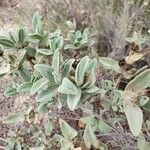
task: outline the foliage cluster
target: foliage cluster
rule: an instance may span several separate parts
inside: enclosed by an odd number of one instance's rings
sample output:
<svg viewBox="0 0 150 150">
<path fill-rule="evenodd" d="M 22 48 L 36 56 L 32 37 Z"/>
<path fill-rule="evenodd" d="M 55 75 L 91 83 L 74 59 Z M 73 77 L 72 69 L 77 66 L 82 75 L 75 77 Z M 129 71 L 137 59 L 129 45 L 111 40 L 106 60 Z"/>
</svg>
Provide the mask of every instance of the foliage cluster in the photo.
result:
<svg viewBox="0 0 150 150">
<path fill-rule="evenodd" d="M 140 32 L 135 32 L 132 38 L 126 38 L 127 41 L 139 49 L 132 49 L 128 56 L 119 62 L 107 57 L 92 58 L 91 55 L 81 57 L 80 53 L 86 54 L 87 48 L 91 46 L 94 42 L 93 36 L 90 34 L 88 29 L 81 31 L 77 30 L 75 22 L 66 21 L 70 30 L 65 38 L 59 29 L 51 33 L 45 31 L 42 25 L 41 18 L 38 14 L 34 14 L 32 22 L 33 30 L 30 34 L 27 28 L 21 28 L 14 32 L 10 32 L 8 36 L 0 36 L 1 54 L 0 76 L 9 75 L 12 79 L 12 83 L 4 92 L 5 96 L 14 96 L 20 93 L 27 93 L 36 96 L 36 106 L 28 105 L 25 113 L 21 114 L 14 113 L 3 119 L 3 123 L 10 124 L 17 123 L 22 124 L 22 128 L 11 134 L 7 140 L 8 144 L 6 147 L 7 150 L 18 149 L 16 150 L 27 149 L 58 149 L 65 150 L 77 150 L 93 148 L 103 150 L 108 149 L 106 145 L 100 141 L 99 136 L 102 133 L 109 133 L 114 131 L 114 127 L 117 122 L 126 123 L 126 118 L 131 132 L 138 140 L 138 147 L 142 150 L 149 147 L 150 143 L 145 140 L 144 135 L 145 129 L 142 128 L 143 120 L 143 112 L 148 112 L 150 108 L 150 88 L 150 70 L 147 65 L 139 70 L 131 69 L 132 64 L 143 58 L 145 54 L 140 51 L 141 44 L 145 43 L 145 37 L 142 36 Z M 78 120 L 78 126 L 60 117 L 56 118 L 53 110 L 57 108 L 60 111 L 65 108 L 72 112 L 78 111 L 82 114 Z M 101 70 L 105 70 L 106 74 L 110 74 L 111 76 L 110 80 L 99 79 L 102 81 L 96 80 Z M 45 123 L 39 128 L 37 124 L 38 114 L 42 114 L 47 117 Z M 107 120 L 107 117 L 103 115 L 102 111 L 105 112 L 115 113 L 115 119 Z M 122 88 L 120 88 L 121 78 L 127 78 L 130 81 Z M 75 53 L 76 57 L 70 59 L 70 54 Z M 27 138 L 31 139 L 32 143 L 27 143 Z M 149 120 L 147 120 L 147 127 L 149 130 Z"/>
</svg>

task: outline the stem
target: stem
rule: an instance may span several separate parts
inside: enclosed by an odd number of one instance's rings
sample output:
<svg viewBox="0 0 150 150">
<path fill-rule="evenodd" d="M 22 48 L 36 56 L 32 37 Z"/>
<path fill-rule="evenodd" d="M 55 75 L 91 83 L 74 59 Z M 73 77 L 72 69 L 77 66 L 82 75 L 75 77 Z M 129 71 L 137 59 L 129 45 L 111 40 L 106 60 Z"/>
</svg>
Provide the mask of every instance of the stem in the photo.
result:
<svg viewBox="0 0 150 150">
<path fill-rule="evenodd" d="M 122 77 L 122 75 L 119 75 L 119 76 L 114 87 L 114 90 L 118 89 L 118 86 Z"/>
<path fill-rule="evenodd" d="M 7 143 L 5 139 L 0 137 L 0 140 L 5 142 L 6 143 Z"/>
<path fill-rule="evenodd" d="M 5 149 L 5 147 L 4 146 L 0 146 L 0 149 Z"/>
</svg>

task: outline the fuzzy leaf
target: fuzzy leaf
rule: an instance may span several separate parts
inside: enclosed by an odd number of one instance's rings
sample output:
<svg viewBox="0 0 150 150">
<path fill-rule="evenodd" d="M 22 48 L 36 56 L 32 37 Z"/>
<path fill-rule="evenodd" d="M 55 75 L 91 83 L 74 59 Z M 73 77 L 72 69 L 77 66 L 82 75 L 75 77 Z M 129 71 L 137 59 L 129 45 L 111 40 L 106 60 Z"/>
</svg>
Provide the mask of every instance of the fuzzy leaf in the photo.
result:
<svg viewBox="0 0 150 150">
<path fill-rule="evenodd" d="M 34 67 L 41 75 L 42 76 L 48 79 L 50 82 L 54 82 L 54 78 L 53 74 L 52 74 L 54 70 L 48 65 L 44 64 L 36 64 Z"/>
<path fill-rule="evenodd" d="M 99 142 L 94 133 L 90 125 L 88 123 L 85 128 L 84 135 L 83 135 L 85 146 L 90 149 L 92 145 L 94 148 L 98 148 L 99 144 Z"/>
<path fill-rule="evenodd" d="M 4 76 L 4 75 L 10 71 L 10 64 L 2 63 L 0 67 L 0 77 Z"/>
<path fill-rule="evenodd" d="M 30 71 L 26 70 L 26 69 L 22 67 L 20 68 L 19 68 L 18 72 L 17 72 L 20 78 L 26 82 L 30 81 L 31 79 L 31 75 Z"/>
<path fill-rule="evenodd" d="M 88 124 L 91 126 L 97 125 L 98 123 L 97 119 L 92 116 L 88 116 L 80 118 L 80 122 L 82 122 L 82 123 L 87 125 Z"/>
<path fill-rule="evenodd" d="M 99 88 L 95 86 L 92 86 L 84 90 L 84 92 L 89 93 L 94 93 L 100 90 Z"/>
<path fill-rule="evenodd" d="M 12 87 L 9 87 L 5 89 L 4 94 L 6 97 L 14 96 L 18 94 L 16 88 Z"/>
<path fill-rule="evenodd" d="M 84 80 L 85 72 L 86 72 L 86 68 L 89 62 L 89 58 L 90 57 L 86 56 L 85 57 L 81 59 L 81 60 L 78 64 L 76 68 L 75 75 L 75 79 L 78 86 L 81 86 L 83 84 Z"/>
<path fill-rule="evenodd" d="M 39 15 L 40 14 L 35 13 L 33 17 L 32 24 L 33 28 L 35 32 L 35 33 L 40 34 L 41 34 L 42 31 L 41 18 Z"/>
<path fill-rule="evenodd" d="M 59 51 L 57 50 L 54 52 L 52 64 L 52 68 L 54 69 L 56 73 L 59 73 L 60 62 Z"/>
<path fill-rule="evenodd" d="M 27 82 L 20 84 L 17 89 L 17 92 L 23 93 L 24 92 L 30 92 L 31 88 L 33 84 L 30 82 Z"/>
<path fill-rule="evenodd" d="M 13 42 L 10 40 L 6 38 L 0 38 L 0 44 L 5 47 L 8 48 L 14 48 L 15 47 Z"/>
<path fill-rule="evenodd" d="M 99 124 L 98 127 L 102 133 L 108 133 L 112 131 L 112 127 L 110 126 L 105 122 L 101 120 L 99 120 Z"/>
<path fill-rule="evenodd" d="M 54 53 L 49 49 L 37 49 L 37 51 L 39 54 L 48 55 L 46 56 L 51 55 Z"/>
<path fill-rule="evenodd" d="M 42 40 L 43 36 L 40 34 L 36 33 L 29 36 L 31 37 L 31 38 L 39 40 Z"/>
<path fill-rule="evenodd" d="M 129 82 L 125 89 L 128 90 L 141 90 L 146 88 L 150 86 L 150 69 L 149 69 L 147 70 L 146 70 L 137 76 L 132 80 Z"/>
<path fill-rule="evenodd" d="M 66 21 L 66 22 L 68 26 L 71 30 L 75 30 L 76 28 L 76 24 L 75 19 L 73 22 L 69 21 Z"/>
<path fill-rule="evenodd" d="M 65 121 L 61 119 L 59 121 L 61 132 L 62 132 L 64 137 L 71 140 L 72 139 L 77 136 L 77 131 L 73 128 Z"/>
<path fill-rule="evenodd" d="M 78 93 L 75 95 L 68 95 L 67 100 L 67 102 L 69 109 L 73 111 L 75 108 L 76 110 L 76 107 L 78 104 L 80 100 L 81 96 L 81 89 L 78 89 Z"/>
<path fill-rule="evenodd" d="M 19 31 L 18 35 L 19 39 L 19 41 L 23 44 L 26 42 L 27 38 L 27 29 L 25 29 L 21 28 Z"/>
<path fill-rule="evenodd" d="M 25 51 L 21 51 L 18 55 L 17 60 L 16 58 L 15 64 L 19 70 L 19 68 L 21 68 L 24 62 L 26 55 L 26 51 L 24 50 Z"/>
<path fill-rule="evenodd" d="M 120 66 L 119 68 L 118 62 L 110 58 L 104 57 L 100 57 L 99 60 L 102 65 L 108 69 L 110 69 L 117 72 L 120 72 Z"/>
<path fill-rule="evenodd" d="M 90 61 L 87 66 L 86 69 L 87 74 L 88 73 L 92 70 L 94 69 L 95 70 L 97 66 L 97 59 L 96 58 L 91 60 Z"/>
<path fill-rule="evenodd" d="M 53 86 L 48 88 L 40 93 L 37 97 L 38 101 L 42 101 L 50 99 L 50 98 L 55 96 L 58 92 L 58 86 L 56 85 Z"/>
<path fill-rule="evenodd" d="M 44 78 L 42 78 L 40 79 L 34 83 L 32 87 L 30 92 L 31 94 L 32 95 L 39 91 L 40 90 L 46 85 L 48 81 Z"/>
<path fill-rule="evenodd" d="M 27 56 L 33 57 L 34 58 L 36 53 L 36 49 L 32 47 L 27 47 L 25 48 Z"/>
<path fill-rule="evenodd" d="M 49 117 L 47 121 L 47 122 L 44 127 L 45 127 L 45 134 L 48 135 L 50 134 L 53 128 L 53 124 L 51 119 Z"/>
<path fill-rule="evenodd" d="M 72 66 L 73 62 L 74 64 L 75 59 L 71 59 L 69 60 L 66 62 L 65 62 L 62 74 L 62 77 L 68 77 L 68 76 L 70 73 Z"/>
<path fill-rule="evenodd" d="M 69 94 L 74 95 L 78 94 L 78 90 L 76 86 L 67 78 L 64 78 L 61 85 L 59 86 L 58 91 L 59 92 L 65 94 Z"/>
<path fill-rule="evenodd" d="M 21 122 L 25 121 L 24 120 L 24 116 L 20 114 L 15 114 L 17 113 L 14 114 L 10 114 L 10 115 L 3 119 L 3 123 L 10 124 Z"/>
<path fill-rule="evenodd" d="M 143 115 L 142 111 L 139 106 L 138 106 L 135 104 L 129 103 L 128 101 L 124 101 L 123 105 L 124 107 L 125 114 L 127 118 L 128 123 L 131 131 L 134 136 L 136 137 L 140 134 L 142 126 L 143 120 Z"/>
</svg>

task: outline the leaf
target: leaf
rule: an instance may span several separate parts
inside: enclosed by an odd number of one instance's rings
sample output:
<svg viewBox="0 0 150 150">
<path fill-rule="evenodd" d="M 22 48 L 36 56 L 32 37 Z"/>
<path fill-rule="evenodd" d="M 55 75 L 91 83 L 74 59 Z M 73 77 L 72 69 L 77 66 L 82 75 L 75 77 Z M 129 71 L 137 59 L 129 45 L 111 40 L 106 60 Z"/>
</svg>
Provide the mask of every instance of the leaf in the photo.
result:
<svg viewBox="0 0 150 150">
<path fill-rule="evenodd" d="M 45 134 L 48 135 L 50 134 L 53 128 L 53 124 L 51 119 L 49 117 L 47 121 L 47 122 L 44 127 L 45 127 Z"/>
<path fill-rule="evenodd" d="M 76 28 L 76 24 L 75 19 L 73 22 L 69 21 L 66 21 L 66 22 L 68 26 L 71 30 L 75 30 Z"/>
<path fill-rule="evenodd" d="M 11 86 L 11 87 L 6 88 L 4 92 L 4 95 L 7 97 L 14 96 L 18 94 L 16 88 L 15 88 Z"/>
<path fill-rule="evenodd" d="M 55 134 L 54 136 L 55 140 L 59 142 L 61 145 L 61 146 L 60 150 L 74 150 L 74 145 L 73 144 L 70 140 L 63 137 L 61 135 Z"/>
<path fill-rule="evenodd" d="M 9 32 L 9 36 L 11 41 L 13 42 L 15 46 L 19 47 L 19 43 L 18 39 L 17 34 L 16 32 Z"/>
<path fill-rule="evenodd" d="M 27 56 L 29 56 L 34 58 L 36 53 L 36 49 L 32 47 L 25 47 L 26 52 Z"/>
<path fill-rule="evenodd" d="M 67 78 L 65 77 L 63 80 L 61 85 L 60 86 L 59 85 L 58 92 L 65 94 L 69 94 L 74 95 L 78 94 L 78 90 L 76 86 Z"/>
<path fill-rule="evenodd" d="M 42 40 L 43 36 L 40 34 L 36 33 L 29 36 L 31 37 L 31 38 L 39 40 Z"/>
<path fill-rule="evenodd" d="M 70 49 L 76 49 L 76 47 L 74 45 L 70 44 L 66 45 L 64 48 L 65 50 Z"/>
<path fill-rule="evenodd" d="M 10 71 L 10 64 L 6 63 L 3 62 L 0 67 L 0 77 L 4 76 L 4 75 Z"/>
<path fill-rule="evenodd" d="M 138 136 L 137 148 L 140 150 L 149 150 L 150 146 L 150 142 L 146 142 L 145 137 L 141 135 Z"/>
<path fill-rule="evenodd" d="M 59 119 L 59 121 L 61 132 L 62 132 L 64 137 L 71 140 L 72 139 L 77 136 L 77 131 L 73 128 L 65 121 L 61 119 Z"/>
<path fill-rule="evenodd" d="M 86 72 L 86 68 L 89 62 L 89 58 L 90 57 L 86 56 L 85 57 L 81 59 L 81 60 L 78 64 L 76 68 L 75 75 L 75 79 L 78 86 L 81 86 L 83 84 L 84 80 L 85 72 Z"/>
<path fill-rule="evenodd" d="M 132 38 L 126 38 L 126 41 L 133 42 L 134 42 L 138 45 L 141 46 L 141 44 L 145 42 L 146 38 L 144 37 L 142 37 L 141 32 L 142 31 L 137 31 L 139 32 L 134 32 Z"/>
<path fill-rule="evenodd" d="M 98 122 L 96 118 L 92 116 L 88 116 L 80 118 L 80 120 L 78 121 L 82 122 L 82 123 L 87 125 L 88 124 L 91 126 L 97 125 L 98 123 Z"/>
<path fill-rule="evenodd" d="M 139 53 L 135 53 L 126 57 L 126 61 L 128 64 L 132 64 L 140 59 L 145 55 L 140 53 Z"/>
<path fill-rule="evenodd" d="M 19 43 L 20 41 L 23 45 L 26 41 L 27 39 L 27 29 L 23 28 L 25 29 L 21 28 L 19 31 L 18 35 L 19 39 Z"/>
<path fill-rule="evenodd" d="M 41 90 L 47 83 L 48 81 L 44 78 L 42 78 L 40 79 L 34 83 L 32 87 L 30 92 L 31 94 L 32 95 L 36 93 L 37 91 L 38 93 L 40 89 Z"/>
<path fill-rule="evenodd" d="M 60 61 L 59 52 L 57 49 L 54 53 L 52 63 L 52 67 L 55 71 L 58 75 L 59 73 Z"/>
<path fill-rule="evenodd" d="M 49 105 L 54 105 L 54 104 L 51 100 L 50 98 L 49 100 L 48 100 L 44 102 L 44 101 L 39 104 L 38 108 L 38 112 L 43 113 L 48 113 L 49 109 Z"/>
<path fill-rule="evenodd" d="M 14 113 L 15 114 L 10 114 L 10 115 L 3 119 L 3 123 L 10 124 L 12 124 L 22 122 L 24 121 L 24 116 L 20 114 Z"/>
<path fill-rule="evenodd" d="M 54 82 L 54 78 L 53 73 L 54 72 L 53 67 L 52 69 L 49 65 L 43 64 L 36 64 L 34 67 L 41 75 L 42 76 L 46 78 L 51 82 Z"/>
<path fill-rule="evenodd" d="M 99 60 L 102 65 L 108 69 L 110 69 L 116 72 L 120 73 L 120 68 L 117 61 L 114 60 L 110 58 L 104 57 L 100 57 Z"/>
<path fill-rule="evenodd" d="M 52 97 L 56 96 L 56 95 L 58 92 L 58 85 L 53 85 L 55 86 L 49 87 L 45 90 L 40 93 L 39 94 L 37 97 L 38 101 L 42 101 L 50 99 Z"/>
<path fill-rule="evenodd" d="M 33 28 L 35 32 L 35 33 L 40 34 L 42 33 L 42 27 L 41 22 L 41 18 L 38 13 L 35 13 L 33 17 L 32 24 Z"/>
<path fill-rule="evenodd" d="M 10 40 L 6 38 L 0 38 L 0 45 L 1 45 L 7 48 L 15 48 L 14 43 Z"/>
<path fill-rule="evenodd" d="M 112 131 L 112 127 L 110 126 L 105 122 L 101 120 L 99 120 L 99 124 L 98 127 L 102 133 L 108 133 Z"/>
<path fill-rule="evenodd" d="M 40 146 L 42 147 L 33 147 L 28 150 L 44 150 L 44 146 Z"/>
<path fill-rule="evenodd" d="M 139 106 L 138 106 L 135 104 L 130 103 L 126 101 L 124 101 L 123 105 L 126 117 L 127 117 L 127 122 L 128 120 L 129 127 L 133 135 L 136 137 L 140 134 L 142 127 L 143 119 L 143 115 L 142 111 Z"/>
<path fill-rule="evenodd" d="M 15 62 L 15 65 L 18 69 L 21 68 L 23 64 L 26 57 L 26 51 L 24 51 L 26 50 L 22 51 L 19 53 L 17 58 Z"/>
<path fill-rule="evenodd" d="M 145 71 L 141 73 L 128 83 L 125 89 L 126 90 L 141 90 L 146 88 L 150 86 L 150 69 L 146 70 Z"/>
<path fill-rule="evenodd" d="M 87 74 L 88 73 L 92 70 L 94 69 L 95 70 L 97 66 L 97 59 L 95 58 L 91 60 L 90 61 L 87 66 L 86 69 Z"/>
<path fill-rule="evenodd" d="M 62 77 L 68 77 L 72 68 L 72 64 L 74 63 L 75 59 L 71 59 L 67 61 L 66 61 L 63 68 Z"/>
<path fill-rule="evenodd" d="M 68 95 L 67 100 L 67 102 L 69 109 L 73 111 L 75 108 L 76 110 L 76 107 L 78 104 L 80 100 L 81 96 L 81 89 L 78 89 L 78 93 L 75 95 Z"/>
<path fill-rule="evenodd" d="M 33 84 L 30 82 L 27 82 L 20 84 L 17 89 L 17 92 L 23 93 L 24 92 L 30 92 L 31 88 Z"/>
<path fill-rule="evenodd" d="M 20 68 L 19 69 L 17 72 L 20 78 L 26 82 L 27 82 L 31 80 L 31 75 L 30 71 L 26 70 L 26 69 L 22 67 Z"/>
<path fill-rule="evenodd" d="M 49 49 L 37 49 L 36 51 L 40 54 L 47 55 L 45 56 L 51 55 L 54 53 Z"/>
<path fill-rule="evenodd" d="M 85 128 L 83 137 L 84 139 L 85 146 L 90 149 L 92 145 L 94 148 L 98 148 L 99 146 L 99 142 L 94 133 L 93 132 L 93 131 L 90 125 L 88 123 Z"/>
<path fill-rule="evenodd" d="M 92 86 L 84 90 L 84 92 L 88 93 L 91 94 L 89 93 L 94 93 L 100 90 L 99 88 L 95 86 Z"/>
</svg>

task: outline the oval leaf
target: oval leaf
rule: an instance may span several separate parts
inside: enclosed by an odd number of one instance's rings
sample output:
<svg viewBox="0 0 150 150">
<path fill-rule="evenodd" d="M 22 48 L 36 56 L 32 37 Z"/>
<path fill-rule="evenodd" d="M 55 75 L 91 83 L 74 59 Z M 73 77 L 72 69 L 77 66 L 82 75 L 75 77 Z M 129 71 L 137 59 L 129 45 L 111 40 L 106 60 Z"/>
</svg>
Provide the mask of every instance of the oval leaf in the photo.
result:
<svg viewBox="0 0 150 150">
<path fill-rule="evenodd" d="M 61 119 L 59 121 L 61 131 L 62 131 L 64 137 L 68 139 L 72 139 L 77 136 L 77 131 L 73 128 L 65 121 Z"/>
<path fill-rule="evenodd" d="M 99 60 L 102 65 L 108 69 L 110 69 L 117 72 L 120 72 L 120 66 L 119 68 L 118 62 L 110 58 L 104 57 L 100 57 Z"/>
<path fill-rule="evenodd" d="M 65 94 L 69 94 L 74 95 L 78 94 L 78 90 L 76 86 L 67 78 L 64 78 L 61 85 L 59 86 L 58 91 L 59 92 Z"/>
<path fill-rule="evenodd" d="M 24 116 L 20 114 L 14 113 L 16 114 L 12 114 L 3 119 L 3 123 L 10 124 L 21 122 L 25 121 L 24 120 Z"/>
<path fill-rule="evenodd" d="M 125 102 L 123 103 L 125 114 L 126 115 L 130 130 L 131 130 L 132 134 L 136 137 L 140 134 L 142 126 L 143 120 L 143 115 L 142 111 L 139 106 L 136 105 L 128 102 Z"/>
<path fill-rule="evenodd" d="M 98 148 L 99 144 L 99 142 L 94 133 L 90 125 L 88 123 L 85 128 L 84 135 L 83 135 L 85 146 L 90 149 L 92 145 L 94 148 Z"/>
<path fill-rule="evenodd" d="M 81 89 L 78 89 L 78 93 L 75 95 L 68 95 L 67 100 L 67 102 L 69 109 L 73 111 L 75 108 L 76 110 L 76 107 L 78 104 L 80 100 L 81 96 Z"/>
<path fill-rule="evenodd" d="M 44 78 L 42 78 L 40 79 L 34 83 L 32 87 L 30 92 L 31 94 L 32 95 L 36 93 L 37 92 L 46 85 L 48 81 Z"/>
<path fill-rule="evenodd" d="M 139 75 L 129 82 L 125 89 L 126 90 L 141 90 L 146 88 L 150 86 L 150 69 L 146 70 L 143 72 L 139 74 Z"/>
</svg>

